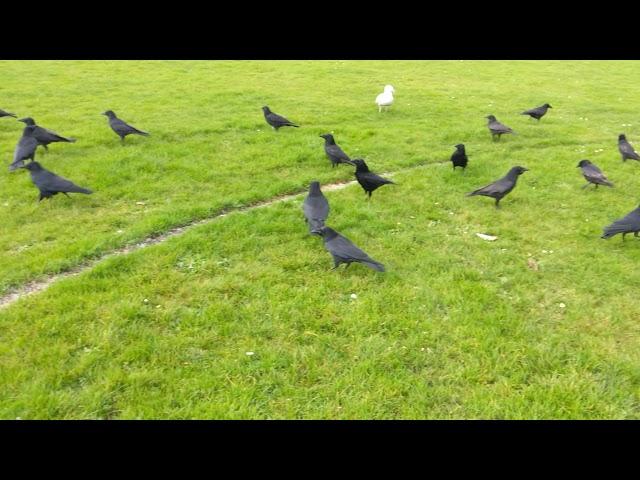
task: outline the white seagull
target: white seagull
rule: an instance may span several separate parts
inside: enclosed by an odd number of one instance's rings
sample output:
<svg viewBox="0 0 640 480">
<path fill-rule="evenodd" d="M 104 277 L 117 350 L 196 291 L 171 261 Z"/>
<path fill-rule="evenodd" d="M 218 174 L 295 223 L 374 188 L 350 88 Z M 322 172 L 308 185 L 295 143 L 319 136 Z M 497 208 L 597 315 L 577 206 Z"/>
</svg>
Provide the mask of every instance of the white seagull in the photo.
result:
<svg viewBox="0 0 640 480">
<path fill-rule="evenodd" d="M 390 85 L 386 85 L 384 88 L 384 92 L 380 94 L 376 98 L 376 103 L 379 108 L 379 112 L 381 112 L 383 107 L 390 107 L 393 103 L 393 93 L 395 93 L 394 87 Z"/>
</svg>

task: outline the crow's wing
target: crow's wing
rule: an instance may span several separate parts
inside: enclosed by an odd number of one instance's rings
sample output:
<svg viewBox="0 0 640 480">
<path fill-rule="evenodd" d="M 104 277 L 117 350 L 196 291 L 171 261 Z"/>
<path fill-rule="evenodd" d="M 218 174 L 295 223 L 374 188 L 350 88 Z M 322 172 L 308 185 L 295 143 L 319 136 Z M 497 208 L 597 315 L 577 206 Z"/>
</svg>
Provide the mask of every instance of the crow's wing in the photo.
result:
<svg viewBox="0 0 640 480">
<path fill-rule="evenodd" d="M 326 145 L 325 148 L 326 153 L 333 159 L 340 162 L 347 163 L 351 161 L 348 155 L 337 145 Z"/>
<path fill-rule="evenodd" d="M 508 127 L 497 121 L 496 121 L 489 123 L 489 129 L 494 132 L 499 133 L 508 133 L 512 132 L 512 129 Z"/>
<path fill-rule="evenodd" d="M 118 118 L 113 118 L 115 119 L 110 119 L 110 124 L 112 129 L 119 135 L 124 135 L 133 133 L 146 134 L 146 132 L 141 131 L 130 125 Z"/>
<path fill-rule="evenodd" d="M 33 175 L 32 176 L 33 183 L 42 191 L 55 192 L 66 192 L 91 193 L 90 190 L 77 186 L 72 182 L 51 172 L 46 170 L 43 170 Z"/>
<path fill-rule="evenodd" d="M 485 195 L 490 196 L 498 194 L 502 194 L 510 190 L 514 187 L 515 183 L 511 179 L 505 177 L 493 183 L 472 192 L 467 195 Z"/>
<path fill-rule="evenodd" d="M 636 209 L 621 219 L 614 222 L 608 226 L 604 228 L 605 234 L 612 234 L 636 231 L 640 230 L 640 209 Z"/>
<path fill-rule="evenodd" d="M 326 220 L 328 216 L 330 208 L 326 197 L 322 196 L 316 197 L 312 197 L 308 196 L 305 200 L 303 204 L 303 209 L 305 217 L 310 221 L 313 220 Z"/>
<path fill-rule="evenodd" d="M 45 143 L 58 142 L 58 141 L 69 142 L 73 141 L 73 139 L 67 138 L 60 135 L 52 131 L 42 127 L 38 126 L 34 132 L 34 136 L 37 141 Z"/>
<path fill-rule="evenodd" d="M 33 137 L 25 137 L 23 136 L 16 147 L 14 154 L 14 163 L 27 158 L 31 158 L 35 151 L 37 147 L 37 140 Z"/>
<path fill-rule="evenodd" d="M 367 254 L 352 243 L 352 242 L 342 235 L 338 234 L 339 235 L 325 243 L 325 245 L 328 251 L 333 254 L 344 259 L 356 261 L 374 261 Z"/>
<path fill-rule="evenodd" d="M 592 164 L 582 167 L 583 176 L 589 181 L 595 183 L 606 185 L 611 185 L 611 183 L 598 167 Z"/>
<path fill-rule="evenodd" d="M 364 172 L 358 174 L 359 178 L 363 181 L 375 185 L 394 184 L 394 182 L 390 180 L 384 178 L 372 172 Z"/>
<path fill-rule="evenodd" d="M 628 157 L 638 160 L 640 160 L 640 156 L 636 153 L 632 146 L 626 141 L 621 141 L 623 142 L 619 142 L 619 148 L 620 152 Z"/>
</svg>

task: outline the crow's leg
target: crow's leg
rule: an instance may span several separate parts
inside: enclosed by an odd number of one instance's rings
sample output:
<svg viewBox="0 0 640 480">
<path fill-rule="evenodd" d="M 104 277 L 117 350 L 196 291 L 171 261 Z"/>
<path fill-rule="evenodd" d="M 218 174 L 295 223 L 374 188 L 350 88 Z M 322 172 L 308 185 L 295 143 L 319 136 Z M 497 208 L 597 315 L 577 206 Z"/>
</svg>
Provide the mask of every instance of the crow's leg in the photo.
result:
<svg viewBox="0 0 640 480">
<path fill-rule="evenodd" d="M 500 203 L 500 199 L 498 197 L 495 201 L 495 206 L 496 208 L 500 208 L 499 201 Z"/>
<path fill-rule="evenodd" d="M 634 237 L 639 237 L 639 233 L 640 233 L 639 231 L 635 231 L 637 232 L 634 232 Z"/>
<path fill-rule="evenodd" d="M 43 146 L 46 151 L 48 152 L 48 147 L 45 143 Z"/>
<path fill-rule="evenodd" d="M 68 192 L 62 192 L 63 194 L 69 198 L 72 198 L 66 193 Z"/>
<path fill-rule="evenodd" d="M 588 187 L 591 183 L 590 182 L 586 182 L 588 183 L 584 185 L 581 187 L 583 189 Z"/>
<path fill-rule="evenodd" d="M 598 188 L 598 184 L 596 183 L 595 185 L 595 189 L 597 189 Z"/>
<path fill-rule="evenodd" d="M 628 232 L 624 232 L 622 236 L 622 239 L 623 243 L 625 241 L 625 237 Z"/>
</svg>

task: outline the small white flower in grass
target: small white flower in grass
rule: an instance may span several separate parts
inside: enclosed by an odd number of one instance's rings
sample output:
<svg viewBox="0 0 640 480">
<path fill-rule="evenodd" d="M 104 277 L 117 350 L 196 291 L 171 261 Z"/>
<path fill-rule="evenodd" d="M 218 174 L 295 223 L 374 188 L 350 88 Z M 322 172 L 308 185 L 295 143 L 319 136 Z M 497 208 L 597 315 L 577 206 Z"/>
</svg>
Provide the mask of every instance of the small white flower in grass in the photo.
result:
<svg viewBox="0 0 640 480">
<path fill-rule="evenodd" d="M 357 295 L 358 294 L 352 293 L 350 296 L 351 299 L 356 299 L 358 298 Z"/>
<path fill-rule="evenodd" d="M 247 356 L 253 356 L 255 353 L 252 351 L 249 351 L 245 353 Z"/>
<path fill-rule="evenodd" d="M 119 234 L 123 233 L 123 230 L 117 230 L 117 232 L 115 233 Z"/>
<path fill-rule="evenodd" d="M 143 301 L 144 303 L 148 303 L 149 301 L 149 300 L 145 298 Z"/>
<path fill-rule="evenodd" d="M 139 202 L 141 201 L 137 202 L 136 201 L 136 205 L 145 205 L 145 202 Z"/>
<path fill-rule="evenodd" d="M 566 306 L 565 304 L 561 302 L 561 303 L 558 304 L 559 308 L 563 309 L 567 307 Z"/>
</svg>

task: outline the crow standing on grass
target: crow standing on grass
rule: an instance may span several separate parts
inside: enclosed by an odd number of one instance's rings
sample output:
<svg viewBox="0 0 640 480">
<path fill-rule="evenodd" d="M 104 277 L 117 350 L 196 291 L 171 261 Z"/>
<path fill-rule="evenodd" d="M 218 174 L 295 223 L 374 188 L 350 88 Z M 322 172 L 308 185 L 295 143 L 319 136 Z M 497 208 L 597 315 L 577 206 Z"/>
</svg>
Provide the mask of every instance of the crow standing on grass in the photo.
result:
<svg viewBox="0 0 640 480">
<path fill-rule="evenodd" d="M 12 117 L 17 118 L 17 116 L 15 114 L 7 112 L 1 109 L 0 110 L 0 118 L 5 117 Z"/>
<path fill-rule="evenodd" d="M 474 196 L 478 195 L 491 197 L 495 199 L 495 206 L 499 208 L 499 203 L 501 199 L 513 190 L 516 185 L 519 175 L 529 170 L 528 169 L 520 166 L 515 166 L 508 172 L 506 176 L 491 184 L 467 194 L 467 196 Z"/>
<path fill-rule="evenodd" d="M 638 237 L 640 230 L 640 206 L 621 219 L 614 222 L 610 225 L 604 228 L 604 232 L 600 238 L 607 239 L 617 234 L 622 233 L 623 242 L 626 234 L 634 232 L 634 237 Z"/>
<path fill-rule="evenodd" d="M 334 168 L 338 164 L 344 163 L 353 165 L 354 164 L 349 157 L 335 142 L 334 138 L 332 134 L 323 134 L 319 136 L 325 139 L 324 149 L 327 156 L 330 160 Z"/>
<path fill-rule="evenodd" d="M 455 145 L 456 151 L 452 154 L 451 159 L 453 166 L 453 171 L 457 167 L 462 167 L 463 170 L 465 170 L 468 163 L 468 158 L 466 154 L 464 144 Z"/>
<path fill-rule="evenodd" d="M 309 192 L 303 203 L 303 212 L 311 234 L 320 234 L 330 210 L 328 201 L 321 191 L 319 181 L 313 181 L 310 185 Z"/>
<path fill-rule="evenodd" d="M 494 115 L 489 115 L 486 117 L 488 120 L 488 128 L 492 134 L 492 138 L 494 141 L 497 134 L 498 140 L 500 140 L 502 134 L 515 133 L 512 129 L 499 122 Z"/>
<path fill-rule="evenodd" d="M 625 134 L 620 134 L 618 141 L 618 147 L 622 157 L 622 160 L 625 161 L 628 159 L 639 160 L 640 162 L 640 156 L 635 151 L 631 145 L 627 140 Z"/>
<path fill-rule="evenodd" d="M 356 165 L 355 177 L 359 183 L 368 195 L 370 200 L 373 191 L 386 184 L 396 184 L 392 181 L 384 178 L 370 171 L 364 160 L 360 159 L 355 159 L 352 164 Z"/>
<path fill-rule="evenodd" d="M 270 110 L 268 106 L 263 106 L 262 108 L 264 115 L 265 119 L 269 125 L 273 127 L 276 131 L 280 128 L 284 126 L 289 126 L 298 128 L 299 126 L 293 123 L 287 119 L 279 115 L 274 113 Z"/>
<path fill-rule="evenodd" d="M 78 186 L 70 181 L 59 176 L 43 168 L 39 163 L 35 161 L 23 166 L 30 171 L 31 179 L 34 184 L 40 191 L 39 202 L 43 199 L 51 197 L 59 193 L 63 193 L 68 197 L 67 193 L 80 193 L 89 194 L 93 193 L 92 191 Z"/>
<path fill-rule="evenodd" d="M 29 159 L 33 162 L 35 159 L 35 155 L 38 144 L 37 140 L 34 135 L 36 126 L 26 126 L 15 150 L 13 163 L 10 165 L 9 170 L 13 171 L 25 165 L 25 160 Z"/>
<path fill-rule="evenodd" d="M 607 179 L 607 178 L 597 166 L 588 160 L 581 160 L 577 166 L 581 168 L 584 177 L 588 183 L 581 188 L 585 188 L 591 184 L 595 184 L 596 188 L 598 188 L 598 185 L 603 185 L 611 187 L 615 186 Z"/>
<path fill-rule="evenodd" d="M 120 119 L 116 115 L 113 111 L 109 110 L 101 114 L 108 116 L 109 125 L 112 129 L 120 138 L 122 143 L 124 144 L 124 140 L 126 136 L 132 134 L 136 134 L 145 136 L 149 136 L 149 133 L 139 130 Z"/>
<path fill-rule="evenodd" d="M 64 142 L 75 143 L 76 139 L 63 137 L 52 131 L 36 125 L 35 121 L 29 117 L 18 120 L 24 123 L 28 126 L 34 126 L 34 136 L 37 141 L 38 145 L 42 145 L 48 152 L 48 144 L 56 142 Z"/>
<path fill-rule="evenodd" d="M 349 264 L 355 262 L 362 263 L 375 270 L 383 272 L 385 271 L 384 265 L 372 259 L 363 251 L 356 246 L 348 239 L 329 227 L 323 227 L 320 232 L 323 238 L 325 248 L 332 255 L 334 262 L 334 270 L 342 263 L 346 263 L 348 268 Z"/>
<path fill-rule="evenodd" d="M 524 115 L 528 115 L 533 118 L 534 118 L 539 121 L 547 112 L 548 108 L 553 108 L 550 104 L 546 103 L 544 105 L 528 110 L 525 111 L 520 114 Z"/>
</svg>

